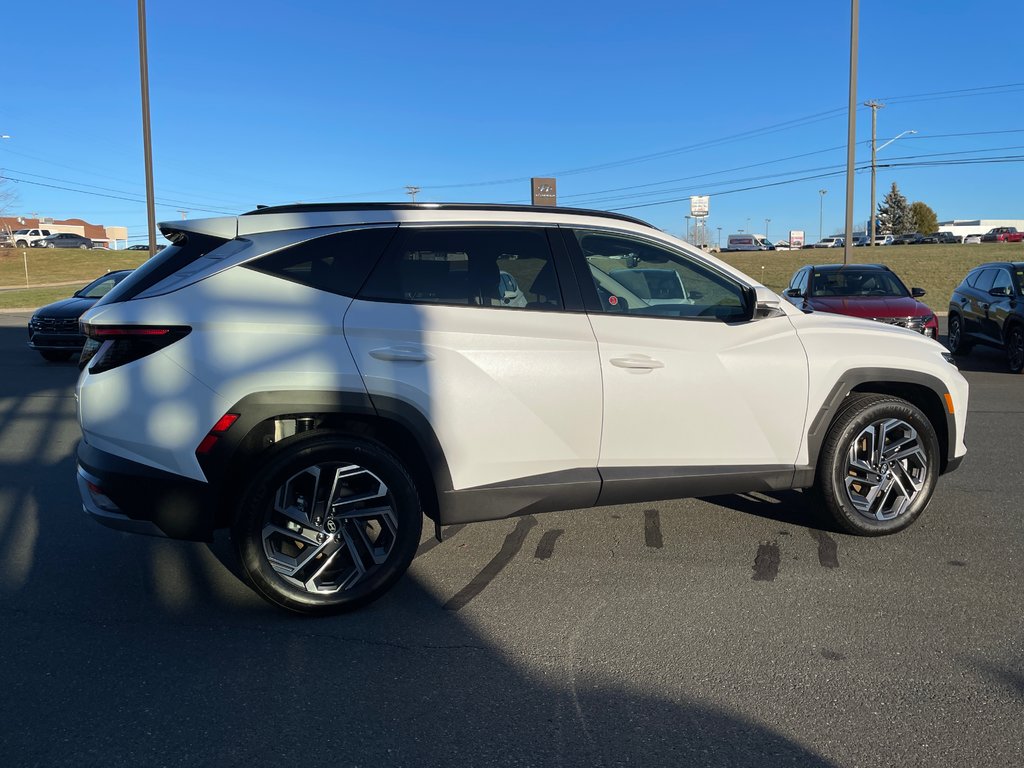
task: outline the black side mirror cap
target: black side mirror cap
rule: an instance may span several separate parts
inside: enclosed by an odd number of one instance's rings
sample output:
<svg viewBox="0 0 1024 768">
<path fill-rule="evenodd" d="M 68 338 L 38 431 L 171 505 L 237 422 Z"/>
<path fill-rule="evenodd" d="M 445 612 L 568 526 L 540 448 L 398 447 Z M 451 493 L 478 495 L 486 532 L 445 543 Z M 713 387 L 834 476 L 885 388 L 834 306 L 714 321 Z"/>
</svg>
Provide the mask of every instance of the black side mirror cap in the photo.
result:
<svg viewBox="0 0 1024 768">
<path fill-rule="evenodd" d="M 803 295 L 799 288 L 787 288 L 784 293 L 787 297 L 794 298 L 801 298 Z"/>
<path fill-rule="evenodd" d="M 994 287 L 989 290 L 989 294 L 994 297 L 1006 297 L 1011 295 L 1011 289 L 1004 286 Z"/>
<path fill-rule="evenodd" d="M 914 298 L 918 298 L 922 297 L 926 295 L 926 290 L 918 287 L 914 287 L 911 289 L 911 293 Z"/>
</svg>

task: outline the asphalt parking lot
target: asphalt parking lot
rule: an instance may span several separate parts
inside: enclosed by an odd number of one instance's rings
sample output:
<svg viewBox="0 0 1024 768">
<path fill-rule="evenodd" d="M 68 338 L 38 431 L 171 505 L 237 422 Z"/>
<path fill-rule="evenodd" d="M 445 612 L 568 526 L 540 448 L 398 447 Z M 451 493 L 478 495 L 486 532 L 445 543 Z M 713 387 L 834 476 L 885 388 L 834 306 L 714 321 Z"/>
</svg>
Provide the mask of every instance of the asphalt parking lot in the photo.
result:
<svg viewBox="0 0 1024 768">
<path fill-rule="evenodd" d="M 669 502 L 544 515 L 449 529 L 443 545 L 426 538 L 408 575 L 390 594 L 357 614 L 327 619 L 293 618 L 265 604 L 237 579 L 226 538 L 207 545 L 139 537 L 107 530 L 84 518 L 74 481 L 76 365 L 47 363 L 24 347 L 25 315 L 0 315 L 0 763 L 6 766 L 257 766 L 290 763 L 312 766 L 613 766 L 1004 766 L 1024 764 L 1024 597 L 1021 445 L 1024 438 L 1024 378 L 1005 373 L 1001 355 L 980 349 L 962 365 L 972 386 L 967 458 L 960 470 L 941 479 L 931 507 L 911 529 L 893 537 L 868 540 L 842 535 L 824 526 L 798 492 Z"/>
</svg>

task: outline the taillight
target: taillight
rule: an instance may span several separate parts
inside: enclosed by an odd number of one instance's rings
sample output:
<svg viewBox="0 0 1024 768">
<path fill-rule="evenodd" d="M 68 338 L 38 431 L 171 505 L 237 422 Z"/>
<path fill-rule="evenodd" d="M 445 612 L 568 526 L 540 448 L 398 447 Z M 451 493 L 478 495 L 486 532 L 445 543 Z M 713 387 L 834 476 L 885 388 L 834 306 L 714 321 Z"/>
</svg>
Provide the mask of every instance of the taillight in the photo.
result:
<svg viewBox="0 0 1024 768">
<path fill-rule="evenodd" d="M 209 453 L 213 448 L 221 437 L 235 422 L 239 418 L 239 414 L 231 413 L 226 413 L 220 418 L 203 439 L 196 450 L 196 455 L 203 455 Z"/>
<path fill-rule="evenodd" d="M 174 343 L 189 334 L 192 328 L 184 326 L 103 326 L 81 323 L 81 330 L 87 339 L 82 351 L 79 362 L 79 368 L 83 368 L 95 358 L 89 373 L 97 374 L 137 360 Z"/>
</svg>

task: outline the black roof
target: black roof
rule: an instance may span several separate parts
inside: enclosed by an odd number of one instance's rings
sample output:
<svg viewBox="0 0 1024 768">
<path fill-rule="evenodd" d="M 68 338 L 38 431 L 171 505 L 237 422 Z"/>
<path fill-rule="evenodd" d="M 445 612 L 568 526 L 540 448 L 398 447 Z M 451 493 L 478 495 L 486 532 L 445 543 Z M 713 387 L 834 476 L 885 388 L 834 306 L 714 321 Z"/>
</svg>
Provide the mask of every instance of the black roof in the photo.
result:
<svg viewBox="0 0 1024 768">
<path fill-rule="evenodd" d="M 880 264 L 865 264 L 857 263 L 849 264 L 829 263 L 831 264 L 810 265 L 812 269 L 820 271 L 837 271 L 845 269 L 862 269 L 875 270 L 892 271 L 888 266 Z"/>
<path fill-rule="evenodd" d="M 462 210 L 557 213 L 596 216 L 630 222 L 654 228 L 648 222 L 627 215 L 601 210 L 547 206 L 470 203 L 432 203 L 373 202 L 369 203 L 325 203 L 293 204 L 273 206 L 262 206 L 241 215 L 253 215 L 287 213 L 360 211 L 373 210 Z"/>
<path fill-rule="evenodd" d="M 972 272 L 978 269 L 992 267 L 1010 267 L 1016 269 L 1024 269 L 1024 262 L 1017 262 L 1005 261 L 1003 262 L 992 262 L 984 263 L 970 269 L 969 271 Z"/>
</svg>

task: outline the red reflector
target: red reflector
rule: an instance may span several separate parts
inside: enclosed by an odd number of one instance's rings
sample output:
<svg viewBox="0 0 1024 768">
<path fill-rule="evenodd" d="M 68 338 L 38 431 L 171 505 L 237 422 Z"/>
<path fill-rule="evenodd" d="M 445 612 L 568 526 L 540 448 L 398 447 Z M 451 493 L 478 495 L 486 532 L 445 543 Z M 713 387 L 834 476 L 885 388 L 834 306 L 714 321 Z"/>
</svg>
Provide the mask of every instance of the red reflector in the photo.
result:
<svg viewBox="0 0 1024 768">
<path fill-rule="evenodd" d="M 210 452 L 219 439 L 219 436 L 214 434 L 208 434 L 200 443 L 196 450 L 196 454 L 206 454 Z"/>
<path fill-rule="evenodd" d="M 228 430 L 239 417 L 239 414 L 227 413 L 219 419 L 210 431 L 212 433 L 222 433 Z"/>
<path fill-rule="evenodd" d="M 87 482 L 87 486 L 91 493 L 98 494 L 102 495 L 103 493 L 102 489 L 97 485 L 91 482 Z"/>
</svg>

